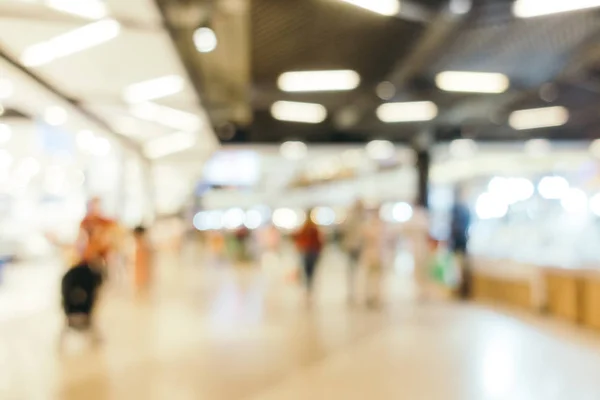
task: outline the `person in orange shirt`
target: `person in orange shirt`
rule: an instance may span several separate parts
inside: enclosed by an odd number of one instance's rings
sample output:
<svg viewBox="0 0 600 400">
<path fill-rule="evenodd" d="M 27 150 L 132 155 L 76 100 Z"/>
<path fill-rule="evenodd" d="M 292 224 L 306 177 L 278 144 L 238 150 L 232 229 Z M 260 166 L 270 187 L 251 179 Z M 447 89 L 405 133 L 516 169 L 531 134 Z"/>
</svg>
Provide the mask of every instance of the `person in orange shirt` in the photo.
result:
<svg viewBox="0 0 600 400">
<path fill-rule="evenodd" d="M 80 234 L 77 243 L 81 256 L 82 262 L 88 263 L 94 268 L 105 273 L 107 259 L 112 246 L 111 234 L 116 225 L 114 221 L 103 216 L 101 212 L 101 203 L 99 198 L 93 198 L 88 204 L 88 211 L 85 217 L 80 224 Z"/>
<path fill-rule="evenodd" d="M 323 247 L 323 242 L 322 235 L 317 225 L 308 217 L 300 230 L 295 236 L 296 245 L 302 256 L 306 287 L 309 297 L 312 293 L 314 278 L 318 261 Z"/>
</svg>

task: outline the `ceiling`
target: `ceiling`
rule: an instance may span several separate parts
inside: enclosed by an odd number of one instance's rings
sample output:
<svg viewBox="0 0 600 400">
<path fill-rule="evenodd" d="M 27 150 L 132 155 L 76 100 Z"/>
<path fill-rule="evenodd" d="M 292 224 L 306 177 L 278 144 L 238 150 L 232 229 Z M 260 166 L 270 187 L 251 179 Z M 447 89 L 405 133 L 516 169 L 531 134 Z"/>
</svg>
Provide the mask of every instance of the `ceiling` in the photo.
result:
<svg viewBox="0 0 600 400">
<path fill-rule="evenodd" d="M 420 132 L 429 131 L 442 141 L 465 137 L 481 140 L 509 140 L 543 137 L 558 139 L 587 139 L 597 137 L 600 79 L 600 13 L 596 9 L 518 20 L 511 12 L 513 0 L 403 0 L 399 16 L 385 17 L 337 0 L 156 0 L 193 83 L 209 114 L 218 134 L 224 143 L 278 143 L 291 139 L 323 143 L 364 142 L 378 137 L 406 143 Z M 286 71 L 352 69 L 361 75 L 361 86 L 349 92 L 309 93 L 284 93 L 277 88 L 277 77 Z M 442 92 L 434 83 L 435 74 L 446 70 L 496 72 L 504 74 L 511 80 L 510 89 L 506 93 L 489 95 Z M 559 128 L 516 131 L 507 125 L 508 114 L 515 109 L 541 107 L 560 104 L 571 111 L 569 123 Z M 405 101 L 430 100 L 437 104 L 440 112 L 435 120 L 423 123 L 385 124 L 376 117 L 375 111 L 384 101 Z M 321 124 L 305 124 L 276 121 L 270 114 L 270 105 L 279 100 L 320 103 L 327 108 L 328 118 Z M 196 52 L 191 38 L 195 29 L 203 25 L 212 26 L 219 39 L 219 45 L 213 53 L 203 54 Z M 395 86 L 395 96 L 386 100 L 379 99 L 376 86 L 385 80 Z M 468 13 L 456 12 L 467 3 L 472 3 Z"/>
<path fill-rule="evenodd" d="M 518 140 L 541 137 L 569 140 L 599 138 L 600 72 L 600 14 L 597 9 L 518 20 L 511 13 L 512 0 L 401 0 L 401 11 L 394 17 L 385 17 L 337 0 L 105 0 L 109 16 L 120 23 L 120 33 L 115 39 L 37 67 L 24 66 L 21 60 L 29 47 L 90 23 L 86 19 L 46 7 L 46 0 L 4 0 L 0 2 L 0 57 L 3 65 L 19 74 L 49 95 L 44 102 L 27 99 L 3 101 L 9 117 L 40 119 L 47 104 L 61 103 L 98 129 L 143 155 L 145 146 L 154 139 L 164 138 L 180 130 L 151 118 L 140 118 L 123 98 L 124 89 L 133 84 L 167 75 L 182 76 L 184 85 L 177 93 L 152 101 L 157 105 L 188 113 L 198 120 L 195 145 L 171 157 L 172 162 L 200 163 L 218 147 L 217 137 L 224 143 L 280 143 L 289 139 L 317 143 L 360 143 L 375 139 L 385 139 L 408 144 L 419 134 L 426 131 L 442 142 L 462 137 L 480 140 Z M 359 87 L 348 92 L 284 93 L 277 86 L 278 76 L 287 71 L 353 69 L 362 77 Z M 443 92 L 433 82 L 437 73 L 448 70 L 499 72 L 510 78 L 510 89 L 503 94 L 474 94 Z M 516 131 L 507 125 L 508 116 L 513 110 L 561 104 L 571 111 L 567 125 L 554 128 Z M 440 109 L 434 121 L 414 123 L 381 123 L 374 111 L 383 103 L 429 99 Z M 280 122 L 271 116 L 270 107 L 279 100 L 319 103 L 326 107 L 328 116 L 321 124 Z M 193 43 L 193 33 L 199 26 L 210 26 L 218 36 L 218 47 L 212 53 L 199 53 Z M 375 89 L 383 82 L 390 82 L 394 89 L 392 96 L 382 101 Z M 83 129 L 82 122 L 72 129 Z"/>
<path fill-rule="evenodd" d="M 60 105 L 70 114 L 78 114 L 81 118 L 76 125 L 71 116 L 63 128 L 74 133 L 83 129 L 90 129 L 97 133 L 102 133 L 122 142 L 145 158 L 145 146 L 154 139 L 168 136 L 180 130 L 161 121 L 131 112 L 136 106 L 124 100 L 124 91 L 130 85 L 166 76 L 179 76 L 184 79 L 181 89 L 172 95 L 153 100 L 153 104 L 186 113 L 199 123 L 190 133 L 195 137 L 195 145 L 186 150 L 198 163 L 206 158 L 217 146 L 212 127 L 193 87 L 190 83 L 168 33 L 163 26 L 161 14 L 152 0 L 105 0 L 107 15 L 102 21 L 113 18 L 121 28 L 113 39 L 37 66 L 28 66 L 23 60 L 28 49 L 64 34 L 97 22 L 91 19 L 53 9 L 43 0 L 5 0 L 0 2 L 0 59 L 7 67 L 0 66 L 0 78 L 9 78 L 15 87 L 15 95 L 1 101 L 11 113 L 5 113 L 5 118 L 17 113 L 36 121 L 43 121 L 45 108 Z M 33 108 L 34 99 L 39 97 L 40 90 L 48 96 Z M 24 96 L 24 87 L 27 83 L 38 88 Z M 19 75 L 18 81 L 8 70 Z"/>
</svg>

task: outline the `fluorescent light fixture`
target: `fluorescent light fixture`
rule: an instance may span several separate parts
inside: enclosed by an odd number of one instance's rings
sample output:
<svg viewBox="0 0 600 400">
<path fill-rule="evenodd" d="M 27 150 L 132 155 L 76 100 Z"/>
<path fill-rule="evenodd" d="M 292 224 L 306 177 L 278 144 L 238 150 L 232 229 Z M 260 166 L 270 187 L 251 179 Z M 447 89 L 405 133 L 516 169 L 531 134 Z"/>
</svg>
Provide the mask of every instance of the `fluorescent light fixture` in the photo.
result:
<svg viewBox="0 0 600 400">
<path fill-rule="evenodd" d="M 569 117 L 569 113 L 567 109 L 561 106 L 554 106 L 556 107 L 551 107 L 532 109 L 520 110 L 512 112 L 509 118 L 509 123 L 511 127 L 517 130 L 522 130 L 549 127 L 561 126 L 567 123 Z"/>
<path fill-rule="evenodd" d="M 400 11 L 400 4 L 399 0 L 342 0 L 342 1 L 378 14 L 386 16 L 392 16 L 397 15 Z"/>
<path fill-rule="evenodd" d="M 387 160 L 391 158 L 395 155 L 396 150 L 394 145 L 392 142 L 385 140 L 373 140 L 366 145 L 366 152 L 368 156 L 372 159 L 377 160 Z"/>
<path fill-rule="evenodd" d="M 98 0 L 46 0 L 46 5 L 51 8 L 61 12 L 72 14 L 84 18 L 97 20 L 106 17 L 108 13 L 105 2 Z"/>
<path fill-rule="evenodd" d="M 290 160 L 300 160 L 305 158 L 308 151 L 307 146 L 305 143 L 298 141 L 287 141 L 282 144 L 280 148 L 280 152 L 283 157 Z"/>
<path fill-rule="evenodd" d="M 182 91 L 184 87 L 184 79 L 177 75 L 170 75 L 130 85 L 124 91 L 124 99 L 129 103 L 141 103 L 173 95 Z"/>
<path fill-rule="evenodd" d="M 376 113 L 379 119 L 383 122 L 389 123 L 404 122 L 409 122 L 428 121 L 433 119 L 437 116 L 438 110 L 436 105 L 430 101 L 421 101 L 419 102 L 387 103 L 379 106 Z"/>
<path fill-rule="evenodd" d="M 193 39 L 194 44 L 198 52 L 204 53 L 208 53 L 213 51 L 217 48 L 218 42 L 215 32 L 211 29 L 207 27 L 201 27 L 194 32 Z"/>
<path fill-rule="evenodd" d="M 131 114 L 137 118 L 178 130 L 185 131 L 199 131 L 202 127 L 202 121 L 198 116 L 194 114 L 148 102 L 149 103 L 134 104 L 130 109 Z"/>
<path fill-rule="evenodd" d="M 14 91 L 14 86 L 12 82 L 8 79 L 4 78 L 0 78 L 0 99 L 7 99 L 11 97 L 13 95 Z"/>
<path fill-rule="evenodd" d="M 119 23 L 113 19 L 106 19 L 89 24 L 77 29 L 73 30 L 27 48 L 21 58 L 23 64 L 30 67 L 39 66 L 49 63 L 55 60 L 99 45 L 117 37 L 121 28 Z"/>
<path fill-rule="evenodd" d="M 554 14 L 600 7 L 600 0 L 521 0 L 517 0 L 513 5 L 513 13 L 516 17 L 523 18 L 528 18 Z"/>
<path fill-rule="evenodd" d="M 282 91 L 289 92 L 308 92 L 331 91 L 348 91 L 357 88 L 360 83 L 360 77 L 357 72 L 350 70 L 331 70 L 327 71 L 305 71 L 287 72 L 281 75 L 278 79 L 278 86 Z"/>
<path fill-rule="evenodd" d="M 324 121 L 327 116 L 327 110 L 323 105 L 314 103 L 289 102 L 287 101 L 276 101 L 271 108 L 271 113 L 274 118 L 278 120 L 283 121 L 318 124 Z"/>
<path fill-rule="evenodd" d="M 68 118 L 68 114 L 64 108 L 57 106 L 53 106 L 47 108 L 44 113 L 44 120 L 48 125 L 55 126 L 59 126 L 65 124 Z"/>
<path fill-rule="evenodd" d="M 144 147 L 144 152 L 148 158 L 155 159 L 160 158 L 186 150 L 194 146 L 196 142 L 196 134 L 189 132 L 178 132 L 176 133 L 170 134 L 147 142 Z"/>
<path fill-rule="evenodd" d="M 472 72 L 451 71 L 440 72 L 436 77 L 436 83 L 439 88 L 446 91 L 457 92 L 486 93 L 504 93 L 510 86 L 509 80 L 505 75 L 498 73 Z"/>
</svg>

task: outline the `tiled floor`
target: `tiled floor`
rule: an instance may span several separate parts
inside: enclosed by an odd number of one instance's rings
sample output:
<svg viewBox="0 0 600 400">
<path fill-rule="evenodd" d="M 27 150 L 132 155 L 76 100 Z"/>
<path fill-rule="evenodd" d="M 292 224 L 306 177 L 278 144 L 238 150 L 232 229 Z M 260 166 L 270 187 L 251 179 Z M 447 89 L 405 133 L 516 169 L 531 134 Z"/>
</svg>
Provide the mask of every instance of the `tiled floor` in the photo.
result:
<svg viewBox="0 0 600 400">
<path fill-rule="evenodd" d="M 23 288 L 19 293 L 35 293 L 47 302 L 32 302 L 26 312 L 4 312 L 0 324 L 0 399 L 19 400 L 181 399 L 282 400 L 306 399 L 509 400 L 600 400 L 600 340 L 579 340 L 577 333 L 572 336 L 478 307 L 438 302 L 414 305 L 407 294 L 406 276 L 389 276 L 386 284 L 387 306 L 379 312 L 346 305 L 344 294 L 343 262 L 332 254 L 321 264 L 319 294 L 309 307 L 283 264 L 268 259 L 261 271 L 205 267 L 169 262 L 161 270 L 155 292 L 148 298 L 136 297 L 124 285 L 107 288 L 98 318 L 105 343 L 91 349 L 83 339 L 72 335 L 66 349 L 60 354 L 55 344 L 61 321 L 50 271 L 45 285 Z M 10 308 L 9 300 L 20 296 L 0 295 L 0 307 Z M 0 292 L 8 290 L 9 279 Z M 40 273 L 33 269 L 21 273 Z"/>
</svg>

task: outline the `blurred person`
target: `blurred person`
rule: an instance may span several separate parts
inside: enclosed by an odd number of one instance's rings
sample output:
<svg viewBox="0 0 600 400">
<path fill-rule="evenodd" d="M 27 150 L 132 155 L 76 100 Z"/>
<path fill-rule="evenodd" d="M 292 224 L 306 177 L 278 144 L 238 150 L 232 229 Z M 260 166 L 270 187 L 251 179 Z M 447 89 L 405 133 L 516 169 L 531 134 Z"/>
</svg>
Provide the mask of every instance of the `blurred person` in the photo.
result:
<svg viewBox="0 0 600 400">
<path fill-rule="evenodd" d="M 383 269 L 384 235 L 383 228 L 383 224 L 379 216 L 379 209 L 375 208 L 367 211 L 365 217 L 363 217 L 362 229 L 361 233 L 363 245 L 362 244 L 361 260 L 365 270 L 365 283 L 366 303 L 368 307 L 373 308 L 378 307 L 381 303 L 381 284 Z"/>
<path fill-rule="evenodd" d="M 359 199 L 353 206 L 349 212 L 346 220 L 341 227 L 341 244 L 348 257 L 349 261 L 347 274 L 348 282 L 348 300 L 352 303 L 355 299 L 355 292 L 356 276 L 363 248 L 363 228 L 365 212 L 363 203 Z"/>
<path fill-rule="evenodd" d="M 311 218 L 307 218 L 304 224 L 294 236 L 295 242 L 302 258 L 305 281 L 307 292 L 309 299 L 312 294 L 314 279 L 318 262 L 323 248 L 323 241 L 322 234 L 317 225 L 313 222 Z"/>
<path fill-rule="evenodd" d="M 134 255 L 134 280 L 135 286 L 138 291 L 143 291 L 147 289 L 150 283 L 151 277 L 152 256 L 150 243 L 147 236 L 147 232 L 146 228 L 142 226 L 139 226 L 134 229 L 135 250 Z"/>
<path fill-rule="evenodd" d="M 406 239 L 414 261 L 414 276 L 417 292 L 418 299 L 425 300 L 429 297 L 431 284 L 431 238 L 429 234 L 429 219 L 427 210 L 421 206 L 416 206 L 414 210 L 412 218 L 402 226 L 402 235 Z"/>
<path fill-rule="evenodd" d="M 88 209 L 86 214 L 80 225 L 80 233 L 77 242 L 82 261 L 89 264 L 92 267 L 105 274 L 109 255 L 114 244 L 113 237 L 115 233 L 116 223 L 112 220 L 103 216 L 101 209 L 101 200 L 95 196 L 88 204 Z"/>
<path fill-rule="evenodd" d="M 451 214 L 450 232 L 449 245 L 450 249 L 454 254 L 456 263 L 460 271 L 460 284 L 458 290 L 458 294 L 460 298 L 465 299 L 469 297 L 471 293 L 471 273 L 468 260 L 468 250 L 469 229 L 471 222 L 471 214 L 468 206 L 465 201 L 466 194 L 463 188 L 459 186 L 455 193 L 455 199 Z"/>
</svg>

